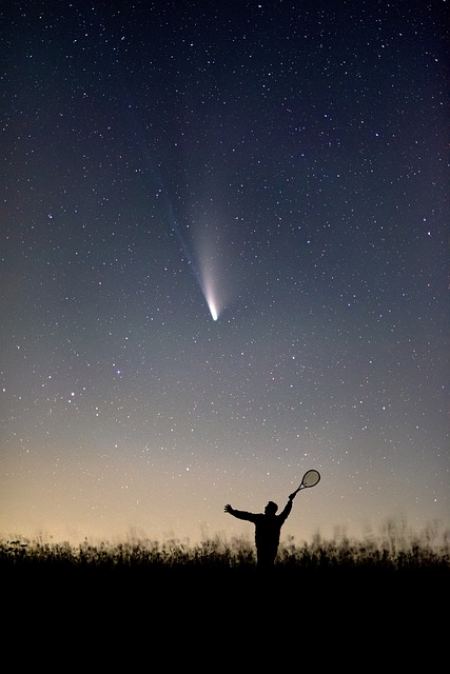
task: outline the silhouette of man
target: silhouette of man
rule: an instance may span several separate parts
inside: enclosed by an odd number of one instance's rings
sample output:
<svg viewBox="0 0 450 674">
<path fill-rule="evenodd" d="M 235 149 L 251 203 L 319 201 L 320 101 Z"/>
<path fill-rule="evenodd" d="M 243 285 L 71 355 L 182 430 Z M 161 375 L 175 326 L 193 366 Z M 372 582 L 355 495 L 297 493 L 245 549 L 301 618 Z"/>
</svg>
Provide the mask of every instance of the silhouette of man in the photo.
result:
<svg viewBox="0 0 450 674">
<path fill-rule="evenodd" d="M 255 541 L 257 553 L 257 565 L 262 568 L 272 567 L 278 550 L 281 527 L 291 512 L 293 500 L 296 494 L 289 495 L 289 499 L 283 511 L 277 516 L 278 505 L 270 500 L 265 507 L 264 513 L 257 514 L 236 510 L 229 503 L 225 506 L 224 511 L 239 519 L 251 521 L 255 524 Z"/>
</svg>

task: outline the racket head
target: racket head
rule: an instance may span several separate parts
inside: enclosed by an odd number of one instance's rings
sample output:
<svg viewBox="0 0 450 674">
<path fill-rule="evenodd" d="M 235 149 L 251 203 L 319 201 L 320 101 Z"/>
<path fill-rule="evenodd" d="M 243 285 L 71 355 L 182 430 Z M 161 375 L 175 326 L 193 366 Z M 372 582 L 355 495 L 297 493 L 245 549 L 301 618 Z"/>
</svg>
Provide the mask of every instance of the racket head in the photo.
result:
<svg viewBox="0 0 450 674">
<path fill-rule="evenodd" d="M 319 471 L 314 469 L 310 469 L 304 474 L 301 483 L 300 488 L 309 488 L 313 487 L 317 485 L 321 478 Z"/>
</svg>

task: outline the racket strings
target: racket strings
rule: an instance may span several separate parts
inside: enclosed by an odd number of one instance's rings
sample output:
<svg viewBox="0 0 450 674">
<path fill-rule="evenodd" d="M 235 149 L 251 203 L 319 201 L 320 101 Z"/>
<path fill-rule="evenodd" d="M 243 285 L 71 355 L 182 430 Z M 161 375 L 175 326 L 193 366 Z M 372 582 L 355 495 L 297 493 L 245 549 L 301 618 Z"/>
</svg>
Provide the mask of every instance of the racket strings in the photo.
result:
<svg viewBox="0 0 450 674">
<path fill-rule="evenodd" d="M 312 487 L 316 485 L 319 481 L 320 479 L 320 475 L 318 471 L 313 469 L 308 471 L 304 474 L 302 481 L 302 485 L 305 487 Z"/>
</svg>

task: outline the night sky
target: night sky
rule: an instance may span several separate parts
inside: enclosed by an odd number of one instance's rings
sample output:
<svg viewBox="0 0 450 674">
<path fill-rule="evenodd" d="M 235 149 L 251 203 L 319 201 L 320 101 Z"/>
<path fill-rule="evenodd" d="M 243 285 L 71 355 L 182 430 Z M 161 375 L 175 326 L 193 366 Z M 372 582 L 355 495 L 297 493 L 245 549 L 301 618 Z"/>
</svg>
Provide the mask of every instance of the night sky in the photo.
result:
<svg viewBox="0 0 450 674">
<path fill-rule="evenodd" d="M 323 478 L 315 489 L 299 494 L 283 532 L 301 541 L 318 529 L 331 536 L 336 525 L 356 534 L 391 517 L 404 517 L 416 529 L 433 520 L 450 525 L 448 418 L 449 313 L 447 300 L 448 144 L 448 3 L 438 0 L 420 1 L 102 2 L 33 2 L 3 3 L 1 54 L 1 110 L 0 533 L 33 535 L 42 530 L 58 539 L 125 536 L 131 530 L 150 537 L 252 534 L 252 527 L 223 514 L 224 503 L 259 513 L 270 498 L 282 506 L 307 469 L 318 468 Z"/>
</svg>

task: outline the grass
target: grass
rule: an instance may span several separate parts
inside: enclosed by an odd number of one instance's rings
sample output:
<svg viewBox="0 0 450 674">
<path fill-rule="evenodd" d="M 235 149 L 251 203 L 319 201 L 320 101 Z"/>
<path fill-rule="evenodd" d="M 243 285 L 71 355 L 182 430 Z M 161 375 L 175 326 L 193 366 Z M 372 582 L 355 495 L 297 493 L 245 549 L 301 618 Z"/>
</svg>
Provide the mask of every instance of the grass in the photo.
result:
<svg viewBox="0 0 450 674">
<path fill-rule="evenodd" d="M 293 643 L 302 634 L 314 639 L 317 635 L 342 633 L 342 639 L 351 631 L 377 634 L 384 631 L 384 640 L 397 633 L 398 625 L 409 625 L 408 630 L 420 630 L 421 640 L 426 629 L 440 630 L 438 617 L 447 610 L 450 569 L 450 534 L 431 526 L 416 536 L 401 523 L 391 521 L 376 535 L 369 534 L 358 541 L 338 532 L 332 540 L 323 539 L 318 533 L 310 542 L 297 544 L 293 538 L 280 546 L 278 562 L 272 571 L 263 573 L 256 568 L 253 544 L 245 539 L 211 538 L 195 545 L 175 540 L 160 542 L 133 538 L 118 544 L 84 542 L 79 545 L 49 542 L 39 538 L 30 541 L 20 537 L 0 540 L 0 572 L 3 606 L 11 626 L 28 624 L 33 633 L 40 628 L 47 636 L 50 628 L 67 636 L 80 630 L 95 636 L 101 629 L 110 634 L 118 631 L 117 643 L 122 643 L 125 633 L 133 645 L 138 633 L 145 644 L 150 635 L 164 643 L 168 632 L 196 643 L 208 634 L 215 640 L 239 638 L 245 640 L 256 625 L 261 634 L 269 634 L 267 643 L 285 643 L 287 630 L 292 630 Z"/>
<path fill-rule="evenodd" d="M 102 543 L 95 545 L 86 540 L 79 545 L 47 542 L 40 537 L 33 540 L 18 538 L 0 540 L 0 568 L 4 571 L 50 570 L 54 572 L 71 570 L 130 571 L 144 570 L 148 571 L 189 569 L 204 570 L 252 570 L 255 566 L 254 545 L 243 538 L 227 540 L 215 537 L 193 545 L 176 540 L 159 541 L 132 539 L 118 544 Z M 316 533 L 311 542 L 298 545 L 292 537 L 280 547 L 275 571 L 359 571 L 363 570 L 391 572 L 423 569 L 445 571 L 450 571 L 450 531 L 440 532 L 438 525 L 431 525 L 418 534 L 411 532 L 404 523 L 389 520 L 377 536 L 370 533 L 360 540 L 350 538 L 338 532 L 333 540 L 326 540 Z"/>
</svg>

